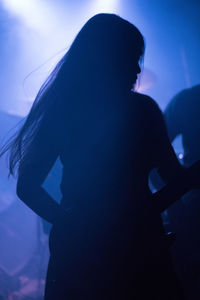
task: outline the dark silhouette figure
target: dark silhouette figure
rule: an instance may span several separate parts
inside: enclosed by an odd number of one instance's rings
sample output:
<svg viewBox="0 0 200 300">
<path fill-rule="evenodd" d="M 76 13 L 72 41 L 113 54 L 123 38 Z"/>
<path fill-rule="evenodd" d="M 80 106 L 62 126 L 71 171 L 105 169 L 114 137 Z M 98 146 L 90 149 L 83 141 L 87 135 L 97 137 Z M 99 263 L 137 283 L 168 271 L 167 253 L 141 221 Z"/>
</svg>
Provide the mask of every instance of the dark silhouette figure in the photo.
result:
<svg viewBox="0 0 200 300">
<path fill-rule="evenodd" d="M 177 237 L 177 241 L 172 249 L 175 259 L 178 272 L 182 280 L 189 299 L 199 299 L 200 291 L 200 194 L 199 190 L 194 190 L 189 192 L 181 198 L 181 201 L 178 201 L 168 209 L 168 215 L 171 228 L 176 232 Z M 184 153 L 182 161 L 184 166 L 190 166 L 195 162 L 200 159 L 200 107 L 200 85 L 197 85 L 191 88 L 186 89 L 177 94 L 169 103 L 166 108 L 164 114 L 170 141 L 173 141 L 178 135 L 182 135 L 182 141 Z"/>
<path fill-rule="evenodd" d="M 200 108 L 200 85 L 195 86 L 184 90 L 178 93 L 169 103 L 166 108 L 164 112 L 164 116 L 170 141 L 173 141 L 178 135 L 182 135 L 182 140 L 184 152 L 183 161 L 184 166 L 190 166 L 200 158 L 200 141 L 199 137 L 200 133 L 200 124 L 199 120 Z"/>
<path fill-rule="evenodd" d="M 48 80 L 42 87 L 23 126 L 18 134 L 4 150 L 10 150 L 10 173 L 19 165 L 17 191 L 19 197 L 34 211 L 53 225 L 50 237 L 50 259 L 47 277 L 45 299 L 88 299 L 150 299 L 155 300 L 184 299 L 172 266 L 160 214 L 165 209 L 192 186 L 199 186 L 198 181 L 188 181 L 191 172 L 186 172 L 179 163 L 169 141 L 162 114 L 156 103 L 150 97 L 130 91 L 141 70 L 139 65 L 144 53 L 144 40 L 138 29 L 127 21 L 115 15 L 109 14 L 99 14 L 90 19 L 83 27 L 77 36 L 68 52 L 58 64 Z M 59 206 L 43 189 L 42 184 L 57 157 L 60 157 L 63 167 L 61 189 L 63 197 Z M 169 185 L 153 197 L 148 186 L 149 172 L 156 167 L 163 178 Z M 177 176 L 185 180 L 183 184 L 176 180 Z M 197 168 L 191 171 L 196 174 Z"/>
</svg>

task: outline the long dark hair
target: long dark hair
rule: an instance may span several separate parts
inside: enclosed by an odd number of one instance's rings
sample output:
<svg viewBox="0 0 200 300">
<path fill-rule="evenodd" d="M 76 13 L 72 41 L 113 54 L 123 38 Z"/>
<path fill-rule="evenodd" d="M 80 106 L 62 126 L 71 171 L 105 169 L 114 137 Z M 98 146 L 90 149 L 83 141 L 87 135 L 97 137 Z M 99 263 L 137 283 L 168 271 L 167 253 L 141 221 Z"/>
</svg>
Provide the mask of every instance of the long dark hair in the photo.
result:
<svg viewBox="0 0 200 300">
<path fill-rule="evenodd" d="M 132 75 L 130 71 L 130 66 L 133 60 L 139 61 L 143 56 L 145 47 L 143 37 L 138 29 L 132 24 L 118 16 L 113 14 L 99 14 L 90 18 L 80 31 L 74 40 L 69 50 L 58 63 L 50 75 L 41 87 L 37 95 L 30 111 L 21 128 L 4 146 L 1 151 L 0 156 L 9 150 L 9 172 L 13 175 L 28 151 L 29 147 L 40 129 L 47 115 L 52 111 L 60 110 L 65 104 L 75 98 L 76 92 L 78 88 L 91 89 L 91 86 L 100 81 L 102 86 L 106 83 L 110 85 L 113 82 L 118 83 L 127 82 L 132 80 Z"/>
</svg>

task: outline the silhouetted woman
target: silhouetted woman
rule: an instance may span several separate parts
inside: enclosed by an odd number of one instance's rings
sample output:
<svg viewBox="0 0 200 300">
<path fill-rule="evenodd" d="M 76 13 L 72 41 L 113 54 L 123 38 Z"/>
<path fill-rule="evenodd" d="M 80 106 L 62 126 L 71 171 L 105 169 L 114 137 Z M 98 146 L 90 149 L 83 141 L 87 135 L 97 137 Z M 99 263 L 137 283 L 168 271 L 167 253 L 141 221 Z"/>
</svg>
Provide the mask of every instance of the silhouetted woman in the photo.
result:
<svg viewBox="0 0 200 300">
<path fill-rule="evenodd" d="M 141 70 L 139 64 L 144 54 L 144 39 L 136 27 L 118 16 L 110 14 L 100 14 L 91 18 L 83 27 L 76 37 L 69 50 L 59 63 L 39 92 L 31 110 L 23 126 L 16 137 L 6 149 L 10 149 L 10 170 L 11 174 L 18 167 L 17 195 L 35 212 L 54 225 L 50 235 L 50 256 L 45 295 L 45 299 L 94 299 L 182 299 L 178 284 L 172 268 L 165 241 L 160 212 L 179 197 L 180 193 L 164 202 L 152 201 L 148 183 L 148 176 L 152 168 L 157 168 L 164 179 L 169 181 L 182 170 L 170 145 L 160 110 L 151 98 L 131 91 Z M 61 188 L 63 198 L 59 206 L 44 189 L 42 184 L 58 156 L 63 164 Z"/>
</svg>

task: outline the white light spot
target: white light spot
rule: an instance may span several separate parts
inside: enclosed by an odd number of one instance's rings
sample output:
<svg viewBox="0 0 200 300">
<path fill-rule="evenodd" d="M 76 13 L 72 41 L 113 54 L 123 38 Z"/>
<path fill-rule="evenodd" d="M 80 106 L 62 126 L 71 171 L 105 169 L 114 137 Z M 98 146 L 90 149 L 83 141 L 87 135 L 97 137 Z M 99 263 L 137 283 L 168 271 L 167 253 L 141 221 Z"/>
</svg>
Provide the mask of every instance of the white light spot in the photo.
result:
<svg viewBox="0 0 200 300">
<path fill-rule="evenodd" d="M 93 6 L 92 9 L 92 13 L 96 14 L 99 13 L 117 13 L 119 10 L 119 0 L 99 0 L 95 1 Z"/>
<path fill-rule="evenodd" d="M 183 154 L 181 153 L 178 155 L 179 159 L 183 159 Z"/>
</svg>

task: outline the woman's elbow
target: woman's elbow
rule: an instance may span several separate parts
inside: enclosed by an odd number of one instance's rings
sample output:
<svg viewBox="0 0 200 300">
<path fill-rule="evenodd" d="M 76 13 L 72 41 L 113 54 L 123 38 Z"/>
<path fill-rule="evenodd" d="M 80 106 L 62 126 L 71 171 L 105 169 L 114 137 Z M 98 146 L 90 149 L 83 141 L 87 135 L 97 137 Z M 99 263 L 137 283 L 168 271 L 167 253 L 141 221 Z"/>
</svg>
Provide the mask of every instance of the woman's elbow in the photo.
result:
<svg viewBox="0 0 200 300">
<path fill-rule="evenodd" d="M 25 177 L 23 176 L 19 176 L 17 181 L 16 192 L 17 196 L 21 199 L 23 200 L 24 199 L 28 197 L 30 197 L 31 194 L 33 194 L 33 190 L 34 190 L 33 184 L 30 179 L 30 178 Z"/>
</svg>

